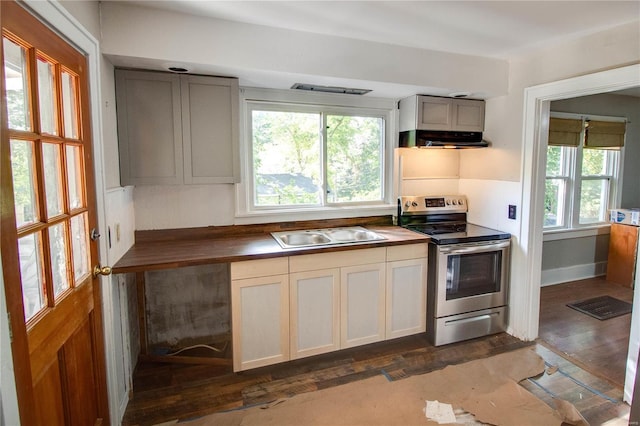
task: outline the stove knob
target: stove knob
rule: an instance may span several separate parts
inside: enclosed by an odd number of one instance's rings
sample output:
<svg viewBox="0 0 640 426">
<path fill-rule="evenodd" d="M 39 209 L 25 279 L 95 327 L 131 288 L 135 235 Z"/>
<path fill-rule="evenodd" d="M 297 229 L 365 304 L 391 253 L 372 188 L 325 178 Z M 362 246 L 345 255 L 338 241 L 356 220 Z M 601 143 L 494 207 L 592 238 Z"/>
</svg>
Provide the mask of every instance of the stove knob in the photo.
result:
<svg viewBox="0 0 640 426">
<path fill-rule="evenodd" d="M 464 200 L 463 199 L 459 199 L 458 202 L 459 205 L 463 205 L 464 204 Z"/>
<path fill-rule="evenodd" d="M 410 201 L 406 201 L 405 203 L 405 207 L 408 208 L 411 206 L 411 202 Z"/>
<path fill-rule="evenodd" d="M 446 201 L 446 205 L 451 205 L 451 200 L 447 199 Z"/>
<path fill-rule="evenodd" d="M 414 201 L 413 203 L 412 201 L 412 206 L 415 207 L 419 206 L 418 205 L 418 203 Z"/>
<path fill-rule="evenodd" d="M 459 204 L 456 202 L 458 201 L 454 199 L 453 201 L 452 199 L 452 204 L 455 205 Z"/>
</svg>

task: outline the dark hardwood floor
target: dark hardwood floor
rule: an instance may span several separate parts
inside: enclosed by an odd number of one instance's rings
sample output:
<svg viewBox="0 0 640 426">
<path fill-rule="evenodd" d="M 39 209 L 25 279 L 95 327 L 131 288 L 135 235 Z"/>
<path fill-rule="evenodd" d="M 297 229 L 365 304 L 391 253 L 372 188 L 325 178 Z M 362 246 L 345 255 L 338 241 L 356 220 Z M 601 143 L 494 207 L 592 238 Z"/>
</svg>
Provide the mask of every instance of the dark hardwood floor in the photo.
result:
<svg viewBox="0 0 640 426">
<path fill-rule="evenodd" d="M 439 347 L 430 346 L 423 334 L 233 374 L 229 365 L 187 364 L 140 361 L 134 374 L 134 389 L 122 425 L 150 425 L 177 420 L 188 420 L 215 412 L 266 403 L 281 398 L 322 389 L 382 374 L 393 380 L 437 370 L 451 364 L 457 364 L 533 345 L 548 365 L 558 367 L 557 373 L 550 369 L 546 374 L 520 382 L 523 386 L 554 408 L 553 395 L 571 402 L 592 425 L 605 424 L 609 426 L 626 425 L 630 407 L 622 402 L 622 380 L 629 335 L 630 315 L 601 322 L 566 307 L 566 303 L 606 294 L 625 300 L 631 301 L 632 290 L 610 285 L 599 278 L 542 288 L 539 342 L 523 342 L 505 333 Z M 229 350 L 222 356 L 230 358 Z"/>
<path fill-rule="evenodd" d="M 623 390 L 610 382 L 592 374 L 542 345 L 538 344 L 535 351 L 544 359 L 548 368 L 542 376 L 523 380 L 520 384 L 550 406 L 555 407 L 555 397 L 568 401 L 575 407 L 590 425 L 625 426 L 629 424 L 629 418 L 630 406 L 622 402 Z"/>
<path fill-rule="evenodd" d="M 622 388 L 624 383 L 631 319 L 630 314 L 602 321 L 589 316 L 570 308 L 565 304 L 599 296 L 608 295 L 627 302 L 633 302 L 633 289 L 608 282 L 603 278 L 594 278 L 545 287 L 541 288 L 539 342 L 595 375 L 609 381 Z"/>
<path fill-rule="evenodd" d="M 122 425 L 151 425 L 175 419 L 189 419 L 224 410 L 264 403 L 306 392 L 310 392 L 383 374 L 392 380 L 433 371 L 452 364 L 457 364 L 506 352 L 534 344 L 533 342 L 524 342 L 503 333 L 495 335 L 440 347 L 431 346 L 423 334 L 336 352 L 234 374 L 229 367 L 216 367 L 209 365 L 139 363 L 134 375 L 134 391 Z"/>
</svg>

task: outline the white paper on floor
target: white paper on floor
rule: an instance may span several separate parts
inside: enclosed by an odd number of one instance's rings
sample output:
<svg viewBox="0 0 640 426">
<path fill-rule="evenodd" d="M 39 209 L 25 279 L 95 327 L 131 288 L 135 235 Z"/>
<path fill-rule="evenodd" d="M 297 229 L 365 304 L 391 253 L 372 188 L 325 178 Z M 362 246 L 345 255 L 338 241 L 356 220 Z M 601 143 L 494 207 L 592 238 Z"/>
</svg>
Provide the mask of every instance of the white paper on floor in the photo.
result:
<svg viewBox="0 0 640 426">
<path fill-rule="evenodd" d="M 432 401 L 427 400 L 426 403 L 425 413 L 426 417 L 430 420 L 435 421 L 439 424 L 456 423 L 456 417 L 454 413 L 453 408 L 451 404 L 441 403 L 436 400 Z"/>
</svg>

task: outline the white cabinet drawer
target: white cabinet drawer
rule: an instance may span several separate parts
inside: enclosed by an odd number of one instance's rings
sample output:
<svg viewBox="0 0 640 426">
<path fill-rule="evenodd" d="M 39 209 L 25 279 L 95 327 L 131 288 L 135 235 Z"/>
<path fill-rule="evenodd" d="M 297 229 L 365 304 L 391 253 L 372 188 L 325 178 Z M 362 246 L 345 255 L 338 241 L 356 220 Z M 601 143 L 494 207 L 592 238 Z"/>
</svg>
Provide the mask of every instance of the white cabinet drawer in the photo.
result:
<svg viewBox="0 0 640 426">
<path fill-rule="evenodd" d="M 385 262 L 386 256 L 386 250 L 384 247 L 376 248 L 347 251 L 325 253 L 295 256 L 290 257 L 289 269 L 290 273 L 342 267 L 362 265 L 376 263 Z"/>
<path fill-rule="evenodd" d="M 280 257 L 282 258 L 262 259 L 238 262 L 234 262 L 230 264 L 231 272 L 231 279 L 234 280 L 258 277 L 284 274 L 288 274 L 289 264 L 289 257 Z"/>
<path fill-rule="evenodd" d="M 388 262 L 400 260 L 426 258 L 428 251 L 428 247 L 427 243 L 417 244 L 403 245 L 387 247 L 386 260 Z"/>
</svg>

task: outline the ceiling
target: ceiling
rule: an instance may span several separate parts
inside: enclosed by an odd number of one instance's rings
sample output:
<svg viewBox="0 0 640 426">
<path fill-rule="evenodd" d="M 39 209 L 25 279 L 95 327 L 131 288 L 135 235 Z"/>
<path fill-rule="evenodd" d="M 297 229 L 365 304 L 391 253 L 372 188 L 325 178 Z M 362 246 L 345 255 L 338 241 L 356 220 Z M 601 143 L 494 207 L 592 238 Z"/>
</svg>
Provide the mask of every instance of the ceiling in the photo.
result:
<svg viewBox="0 0 640 426">
<path fill-rule="evenodd" d="M 459 1 L 455 0 L 443 1 L 272 1 L 150 0 L 100 0 L 106 2 L 116 2 L 192 15 L 265 26 L 429 50 L 506 60 L 539 48 L 601 31 L 631 22 L 640 22 L 640 0 L 630 1 Z M 369 81 L 365 82 L 316 75 L 311 78 L 300 78 L 294 74 L 247 69 L 222 70 L 208 64 L 180 63 L 194 73 L 237 76 L 243 86 L 288 89 L 295 83 L 309 83 L 318 85 L 365 88 L 373 90 L 374 96 L 395 98 L 417 93 L 447 96 L 460 90 Z M 113 57 L 109 58 L 115 66 L 165 70 L 169 65 L 150 58 Z M 473 93 L 473 97 L 484 98 L 490 97 L 483 93 Z M 640 89 L 624 93 L 639 97 Z"/>
<path fill-rule="evenodd" d="M 124 0 L 129 3 L 190 14 L 246 23 L 350 38 L 432 50 L 505 59 L 543 45 L 581 36 L 640 19 L 640 1 L 262 1 L 151 0 Z"/>
</svg>

